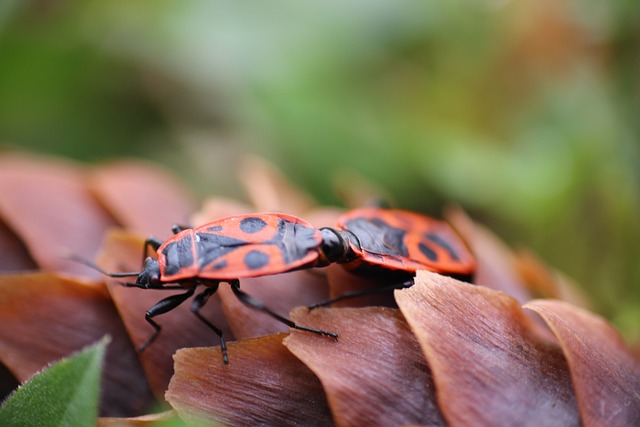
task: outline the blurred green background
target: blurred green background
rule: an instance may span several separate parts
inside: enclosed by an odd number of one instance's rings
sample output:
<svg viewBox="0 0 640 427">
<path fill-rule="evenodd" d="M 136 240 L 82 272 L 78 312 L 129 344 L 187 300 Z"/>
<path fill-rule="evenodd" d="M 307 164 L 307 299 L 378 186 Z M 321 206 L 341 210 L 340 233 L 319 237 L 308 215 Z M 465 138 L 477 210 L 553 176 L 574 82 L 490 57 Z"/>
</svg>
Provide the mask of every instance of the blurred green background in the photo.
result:
<svg viewBox="0 0 640 427">
<path fill-rule="evenodd" d="M 238 197 L 237 166 L 245 153 L 257 153 L 273 161 L 296 183 L 325 203 L 337 204 L 340 190 L 349 187 L 348 171 L 354 171 L 386 189 L 397 206 L 438 214 L 447 203 L 458 203 L 514 246 L 529 246 L 545 260 L 571 276 L 594 297 L 599 311 L 614 320 L 629 339 L 640 338 L 640 6 L 636 0 L 602 1 L 539 0 L 413 1 L 376 0 L 340 2 L 162 0 L 60 1 L 1 0 L 0 5 L 0 141 L 4 147 L 55 153 L 88 162 L 133 155 L 168 164 L 202 196 L 214 193 Z"/>
</svg>

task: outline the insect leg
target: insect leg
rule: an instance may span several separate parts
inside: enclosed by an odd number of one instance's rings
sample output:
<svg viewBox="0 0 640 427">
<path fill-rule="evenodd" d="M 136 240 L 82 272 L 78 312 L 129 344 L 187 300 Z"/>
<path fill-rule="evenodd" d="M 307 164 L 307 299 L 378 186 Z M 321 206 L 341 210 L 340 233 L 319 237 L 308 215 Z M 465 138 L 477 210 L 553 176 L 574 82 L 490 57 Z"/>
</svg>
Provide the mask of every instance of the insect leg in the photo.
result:
<svg viewBox="0 0 640 427">
<path fill-rule="evenodd" d="M 205 305 L 209 298 L 218 290 L 219 282 L 215 282 L 215 283 L 196 296 L 192 302 L 191 309 L 193 313 L 219 337 L 224 364 L 228 364 L 229 362 L 227 351 L 226 343 L 223 337 L 222 331 L 214 325 L 199 312 L 201 308 Z"/>
<path fill-rule="evenodd" d="M 184 289 L 184 287 L 179 285 L 170 285 L 172 286 L 167 286 L 153 287 L 154 290 L 177 290 Z M 133 287 L 143 289 L 150 289 L 145 286 L 146 285 L 130 282 L 123 282 L 122 285 L 126 287 Z"/>
<path fill-rule="evenodd" d="M 148 237 L 145 241 L 144 245 L 143 258 L 143 264 L 146 259 L 150 254 L 149 249 L 152 249 L 153 251 L 157 251 L 160 246 L 161 246 L 163 242 L 157 238 L 153 237 Z"/>
<path fill-rule="evenodd" d="M 346 293 L 334 298 L 309 306 L 308 305 L 308 309 L 311 310 L 322 307 L 325 307 L 337 302 L 345 300 L 364 296 L 392 291 L 397 289 L 401 289 L 408 288 L 414 284 L 413 278 L 412 280 L 407 281 L 386 286 L 377 287 L 369 289 L 353 292 Z"/>
<path fill-rule="evenodd" d="M 261 301 L 240 290 L 238 280 L 229 282 L 229 283 L 234 294 L 244 304 L 252 308 L 263 312 L 283 323 L 291 328 L 299 330 L 313 333 L 337 339 L 338 335 L 334 333 L 321 330 L 320 329 L 310 328 L 298 325 L 291 320 L 276 313 L 269 308 Z"/>
<path fill-rule="evenodd" d="M 153 320 L 153 317 L 166 313 L 174 309 L 194 294 L 195 288 L 191 288 L 184 293 L 170 296 L 159 301 L 146 312 L 145 319 L 155 330 L 151 336 L 138 348 L 140 352 L 144 351 L 158 336 L 161 330 L 161 326 Z"/>
<path fill-rule="evenodd" d="M 172 227 L 172 232 L 174 235 L 179 233 L 182 231 L 192 228 L 192 227 L 187 226 L 179 224 L 174 224 Z"/>
</svg>

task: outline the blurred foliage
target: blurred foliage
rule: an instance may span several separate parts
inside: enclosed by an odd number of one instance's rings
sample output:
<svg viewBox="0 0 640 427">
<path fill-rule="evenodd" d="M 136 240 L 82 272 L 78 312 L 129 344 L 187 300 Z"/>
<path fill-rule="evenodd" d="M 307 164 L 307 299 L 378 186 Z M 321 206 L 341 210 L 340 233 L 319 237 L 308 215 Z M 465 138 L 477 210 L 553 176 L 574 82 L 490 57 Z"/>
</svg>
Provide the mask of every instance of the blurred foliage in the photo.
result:
<svg viewBox="0 0 640 427">
<path fill-rule="evenodd" d="M 130 155 L 154 159 L 173 167 L 202 194 L 237 195 L 236 175 L 239 161 L 246 152 L 266 156 L 324 203 L 338 203 L 339 190 L 350 185 L 346 172 L 360 174 L 392 193 L 396 205 L 437 214 L 446 203 L 459 203 L 514 245 L 527 245 L 589 290 L 602 312 L 613 318 L 631 339 L 640 337 L 640 86 L 640 6 L 637 1 L 491 0 L 439 2 L 377 0 L 347 2 L 145 1 L 4 1 L 0 3 L 0 137 L 7 147 L 24 147 L 90 161 Z"/>
</svg>

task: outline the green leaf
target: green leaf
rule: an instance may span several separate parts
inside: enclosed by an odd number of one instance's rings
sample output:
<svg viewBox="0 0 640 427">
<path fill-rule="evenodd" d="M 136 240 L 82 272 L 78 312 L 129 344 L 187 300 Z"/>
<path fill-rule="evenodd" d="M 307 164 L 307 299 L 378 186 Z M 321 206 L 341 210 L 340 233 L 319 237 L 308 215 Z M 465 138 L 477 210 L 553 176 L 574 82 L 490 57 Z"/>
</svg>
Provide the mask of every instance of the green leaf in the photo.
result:
<svg viewBox="0 0 640 427">
<path fill-rule="evenodd" d="M 4 403 L 0 410 L 0 425 L 5 427 L 32 426 L 48 427 L 53 426 L 76 426 L 83 427 L 95 425 L 97 416 L 101 369 L 106 346 L 110 340 L 108 336 L 95 344 L 81 351 L 50 366 L 33 377 L 26 383 L 18 388 Z"/>
</svg>

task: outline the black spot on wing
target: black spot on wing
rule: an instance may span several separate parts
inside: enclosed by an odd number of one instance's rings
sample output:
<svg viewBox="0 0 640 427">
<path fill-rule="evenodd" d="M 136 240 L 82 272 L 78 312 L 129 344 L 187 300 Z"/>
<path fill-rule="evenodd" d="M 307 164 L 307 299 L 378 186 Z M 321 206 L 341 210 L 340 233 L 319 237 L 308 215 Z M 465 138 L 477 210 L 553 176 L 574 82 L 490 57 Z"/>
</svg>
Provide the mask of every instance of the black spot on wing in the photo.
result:
<svg viewBox="0 0 640 427">
<path fill-rule="evenodd" d="M 211 265 L 213 266 L 210 267 L 214 270 L 219 270 L 227 267 L 228 266 L 228 262 L 224 260 Z"/>
<path fill-rule="evenodd" d="M 446 250 L 449 254 L 452 260 L 458 261 L 459 259 L 458 255 L 454 249 L 448 242 L 439 235 L 434 233 L 427 233 L 425 237 Z"/>
<path fill-rule="evenodd" d="M 258 217 L 249 217 L 242 219 L 239 225 L 241 230 L 246 233 L 255 233 L 261 231 L 268 224 L 264 220 Z"/>
<path fill-rule="evenodd" d="M 192 249 L 193 241 L 191 235 L 186 235 L 186 236 L 178 240 L 168 243 L 165 247 L 162 252 L 166 259 L 166 264 L 164 274 L 173 275 L 179 272 L 182 268 L 193 265 L 194 262 Z"/>
<path fill-rule="evenodd" d="M 368 252 L 377 254 L 401 256 L 409 256 L 404 241 L 406 234 L 404 230 L 390 226 L 385 222 L 378 218 L 371 219 L 361 218 L 356 218 L 346 221 L 346 229 L 350 231 L 357 237 L 361 247 Z"/>
<path fill-rule="evenodd" d="M 256 250 L 254 250 L 247 253 L 244 259 L 244 262 L 248 269 L 253 270 L 259 269 L 267 265 L 269 261 L 269 256 L 263 252 Z"/>
<path fill-rule="evenodd" d="M 419 245 L 419 249 L 423 255 L 425 255 L 429 260 L 433 262 L 437 262 L 438 258 L 437 253 L 430 248 L 428 246 L 421 242 Z"/>
</svg>

